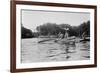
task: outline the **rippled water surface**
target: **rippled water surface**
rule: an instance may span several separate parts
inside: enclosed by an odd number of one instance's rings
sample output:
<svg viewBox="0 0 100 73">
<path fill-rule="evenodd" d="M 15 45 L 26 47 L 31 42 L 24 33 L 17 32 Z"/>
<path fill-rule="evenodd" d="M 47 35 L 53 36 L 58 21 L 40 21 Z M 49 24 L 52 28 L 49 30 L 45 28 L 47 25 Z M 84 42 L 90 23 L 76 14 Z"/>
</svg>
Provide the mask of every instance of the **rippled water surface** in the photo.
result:
<svg viewBox="0 0 100 73">
<path fill-rule="evenodd" d="M 24 63 L 40 62 L 49 62 L 54 61 L 52 62 L 57 61 L 69 61 L 74 60 L 72 61 L 77 60 L 89 60 L 90 58 L 90 45 L 89 43 L 91 42 L 77 42 L 74 44 L 69 45 L 67 44 L 56 42 L 54 42 L 54 40 L 42 42 L 43 43 L 39 43 L 37 42 L 44 39 L 42 38 L 32 38 L 28 39 L 22 39 L 21 50 L 21 62 Z"/>
</svg>

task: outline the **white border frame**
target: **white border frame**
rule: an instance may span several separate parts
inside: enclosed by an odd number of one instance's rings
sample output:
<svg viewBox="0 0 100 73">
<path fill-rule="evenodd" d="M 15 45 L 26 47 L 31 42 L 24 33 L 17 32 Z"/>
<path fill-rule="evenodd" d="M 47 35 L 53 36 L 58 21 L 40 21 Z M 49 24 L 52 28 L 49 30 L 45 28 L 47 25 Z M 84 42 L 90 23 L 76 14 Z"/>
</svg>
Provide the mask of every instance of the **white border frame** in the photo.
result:
<svg viewBox="0 0 100 73">
<path fill-rule="evenodd" d="M 81 65 L 85 65 L 94 64 L 94 9 L 79 8 L 75 8 L 65 7 L 57 7 L 43 6 L 29 5 L 18 5 L 17 3 L 16 8 L 16 67 L 17 69 L 28 68 L 33 68 L 48 67 L 63 66 L 68 66 Z M 36 63 L 27 63 L 23 64 L 22 62 L 22 65 L 20 61 L 21 55 L 21 46 L 20 48 L 21 44 L 21 40 L 20 42 L 21 38 L 21 18 L 20 14 L 21 16 L 20 12 L 21 14 L 21 9 L 25 9 L 38 10 L 47 10 L 51 11 L 49 10 L 54 11 L 60 11 L 58 10 L 62 11 L 66 11 L 77 12 L 89 12 L 90 14 L 90 24 L 91 22 L 90 29 L 90 36 L 91 34 L 90 41 L 91 39 L 90 44 L 91 44 L 90 47 L 91 51 L 90 49 L 90 60 L 86 60 L 76 61 L 68 61 L 64 62 L 66 61 L 60 62 L 50 62 Z"/>
</svg>

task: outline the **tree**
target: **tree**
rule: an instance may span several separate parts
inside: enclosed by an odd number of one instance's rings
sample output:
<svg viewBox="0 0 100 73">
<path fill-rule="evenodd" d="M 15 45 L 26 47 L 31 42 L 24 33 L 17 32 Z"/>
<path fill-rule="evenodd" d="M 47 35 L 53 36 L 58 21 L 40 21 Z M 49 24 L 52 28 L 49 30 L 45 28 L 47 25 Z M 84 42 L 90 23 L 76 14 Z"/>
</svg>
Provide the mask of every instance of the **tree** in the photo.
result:
<svg viewBox="0 0 100 73">
<path fill-rule="evenodd" d="M 83 22 L 79 27 L 78 25 L 80 37 L 83 33 L 87 33 L 84 35 L 89 36 L 90 36 L 90 21 L 86 21 L 88 22 Z"/>
<path fill-rule="evenodd" d="M 53 35 L 57 34 L 60 30 L 60 28 L 57 24 L 53 23 L 47 23 L 42 25 L 41 25 L 37 27 L 37 31 L 42 35 L 49 35 L 47 34 Z"/>
<path fill-rule="evenodd" d="M 22 25 L 21 28 L 21 38 L 32 38 L 33 36 L 32 31 L 31 30 L 26 28 Z"/>
</svg>

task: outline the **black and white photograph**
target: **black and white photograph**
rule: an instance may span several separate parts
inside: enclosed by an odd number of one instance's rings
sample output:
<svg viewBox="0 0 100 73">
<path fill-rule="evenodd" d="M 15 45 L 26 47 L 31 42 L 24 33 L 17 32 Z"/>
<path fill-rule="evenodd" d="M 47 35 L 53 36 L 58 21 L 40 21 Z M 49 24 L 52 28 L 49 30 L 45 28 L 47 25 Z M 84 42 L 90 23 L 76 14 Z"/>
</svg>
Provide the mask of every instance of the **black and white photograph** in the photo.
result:
<svg viewBox="0 0 100 73">
<path fill-rule="evenodd" d="M 66 69 L 83 68 L 96 67 L 97 63 L 96 58 L 97 53 L 96 48 L 96 23 L 96 6 L 88 5 L 67 4 L 57 3 L 34 2 L 21 1 L 14 1 L 13 3 L 12 1 L 11 16 L 11 71 L 14 72 L 21 72 L 36 71 L 53 70 Z"/>
<path fill-rule="evenodd" d="M 90 41 L 90 24 L 91 26 L 90 19 L 90 13 L 88 12 L 84 12 L 60 11 L 41 10 L 40 10 L 22 9 L 21 12 L 21 63 L 29 63 L 46 62 L 55 62 L 72 61 L 77 61 L 86 60 L 90 60 Z"/>
</svg>

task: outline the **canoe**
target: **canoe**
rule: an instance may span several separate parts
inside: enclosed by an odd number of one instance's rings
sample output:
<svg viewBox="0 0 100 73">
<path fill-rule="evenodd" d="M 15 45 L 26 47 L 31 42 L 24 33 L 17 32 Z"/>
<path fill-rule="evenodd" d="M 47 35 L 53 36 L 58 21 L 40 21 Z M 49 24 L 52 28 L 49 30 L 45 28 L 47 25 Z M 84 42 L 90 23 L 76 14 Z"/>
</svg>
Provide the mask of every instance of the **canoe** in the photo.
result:
<svg viewBox="0 0 100 73">
<path fill-rule="evenodd" d="M 80 42 L 90 41 L 90 39 L 81 39 Z"/>
<path fill-rule="evenodd" d="M 70 37 L 68 38 L 61 39 L 57 38 L 54 38 L 44 39 L 40 41 L 38 41 L 38 43 L 47 42 L 45 41 L 50 41 L 54 40 L 54 42 L 59 42 L 57 41 L 64 43 L 72 42 L 75 41 L 75 37 Z"/>
<path fill-rule="evenodd" d="M 37 42 L 40 43 L 53 40 L 55 39 L 45 39 Z"/>
<path fill-rule="evenodd" d="M 55 40 L 54 42 L 61 44 L 71 45 L 75 45 L 75 39 L 70 40 L 72 39 L 61 39 L 59 40 Z"/>
</svg>

